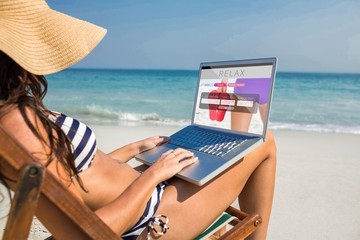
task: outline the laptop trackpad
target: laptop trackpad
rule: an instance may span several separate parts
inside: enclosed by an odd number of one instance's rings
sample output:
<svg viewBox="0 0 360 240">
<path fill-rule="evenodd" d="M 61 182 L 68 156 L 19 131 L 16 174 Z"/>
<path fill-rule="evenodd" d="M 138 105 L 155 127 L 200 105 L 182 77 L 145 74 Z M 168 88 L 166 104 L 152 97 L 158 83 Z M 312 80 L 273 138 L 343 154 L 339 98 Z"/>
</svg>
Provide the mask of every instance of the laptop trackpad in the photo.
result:
<svg viewBox="0 0 360 240">
<path fill-rule="evenodd" d="M 202 152 L 194 151 L 195 155 L 200 159 L 197 162 L 185 168 L 176 175 L 179 177 L 185 179 L 198 185 L 202 182 L 203 179 L 211 176 L 213 171 L 217 169 L 224 164 L 224 160 L 218 157 L 213 156 Z M 164 152 L 178 148 L 179 147 L 174 145 L 167 143 L 135 156 L 136 159 L 148 165 L 152 165 Z"/>
</svg>

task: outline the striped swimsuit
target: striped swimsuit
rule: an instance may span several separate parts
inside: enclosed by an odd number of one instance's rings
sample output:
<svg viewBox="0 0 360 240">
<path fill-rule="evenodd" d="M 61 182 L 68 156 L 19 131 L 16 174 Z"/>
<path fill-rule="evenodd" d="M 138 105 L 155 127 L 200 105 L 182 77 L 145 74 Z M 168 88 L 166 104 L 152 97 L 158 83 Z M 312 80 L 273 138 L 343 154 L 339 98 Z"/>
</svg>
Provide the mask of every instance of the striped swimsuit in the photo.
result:
<svg viewBox="0 0 360 240">
<path fill-rule="evenodd" d="M 149 222 L 153 221 L 153 217 L 158 207 L 165 188 L 168 184 L 165 182 L 161 182 L 163 183 L 158 184 L 156 188 L 154 190 L 151 197 L 148 201 L 145 210 L 143 214 L 137 223 L 129 230 L 122 235 L 122 239 L 127 240 L 136 240 L 139 235 L 148 227 L 149 223 Z"/>
<path fill-rule="evenodd" d="M 94 132 L 88 127 L 84 124 L 73 118 L 67 116 L 63 114 L 55 114 L 53 115 L 49 115 L 49 119 L 55 123 L 67 136 L 71 143 L 75 161 L 75 166 L 78 172 L 78 173 L 83 171 L 87 169 L 91 164 L 95 155 L 97 148 L 96 140 Z"/>
</svg>

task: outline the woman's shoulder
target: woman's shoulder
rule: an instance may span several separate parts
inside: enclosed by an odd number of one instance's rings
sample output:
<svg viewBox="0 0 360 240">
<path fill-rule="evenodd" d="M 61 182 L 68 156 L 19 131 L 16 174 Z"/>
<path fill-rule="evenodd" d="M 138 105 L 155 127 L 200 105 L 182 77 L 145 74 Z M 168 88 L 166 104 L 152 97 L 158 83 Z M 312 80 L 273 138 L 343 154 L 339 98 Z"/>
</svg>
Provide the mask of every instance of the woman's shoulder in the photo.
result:
<svg viewBox="0 0 360 240">
<path fill-rule="evenodd" d="M 16 139 L 27 149 L 31 152 L 34 152 L 34 150 L 39 150 L 39 152 L 43 151 L 43 144 L 39 140 L 34 134 L 31 129 L 27 123 L 29 121 L 37 129 L 40 134 L 44 133 L 44 129 L 40 123 L 40 121 L 36 115 L 35 111 L 30 108 L 25 108 L 24 113 L 26 114 L 28 121 L 24 118 L 23 114 L 18 107 L 13 107 L 6 112 L 0 119 L 0 123 L 2 127 Z"/>
<path fill-rule="evenodd" d="M 17 128 L 17 125 L 20 123 L 26 122 L 19 108 L 15 106 L 9 106 L 8 108 L 7 106 L 6 112 L 4 112 L 1 114 L 0 123 L 2 126 L 9 130 L 10 130 L 13 128 Z M 34 119 L 35 118 L 35 114 L 33 110 L 26 108 L 25 111 L 28 116 L 30 119 Z"/>
<path fill-rule="evenodd" d="M 39 117 L 36 113 L 35 110 L 29 107 L 25 107 L 24 112 L 21 112 L 21 111 L 18 107 L 14 106 L 8 106 L 5 113 L 1 113 L 1 110 L 0 113 L 0 124 L 4 126 L 9 127 L 9 129 L 16 127 L 17 124 L 26 123 L 26 121 L 30 121 L 31 124 L 35 126 L 40 127 L 39 122 L 40 124 Z M 51 120 L 55 120 L 59 117 L 68 117 L 62 113 L 55 111 L 49 111 L 49 114 L 46 116 Z M 26 115 L 27 119 L 24 118 L 24 115 Z"/>
</svg>

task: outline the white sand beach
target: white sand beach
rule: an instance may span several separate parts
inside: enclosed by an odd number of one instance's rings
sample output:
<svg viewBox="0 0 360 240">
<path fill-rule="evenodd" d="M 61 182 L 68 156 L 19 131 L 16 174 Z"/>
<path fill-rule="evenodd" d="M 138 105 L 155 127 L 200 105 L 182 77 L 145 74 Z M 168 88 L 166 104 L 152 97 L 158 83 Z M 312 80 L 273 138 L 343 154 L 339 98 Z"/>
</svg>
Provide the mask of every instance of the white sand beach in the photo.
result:
<svg viewBox="0 0 360 240">
<path fill-rule="evenodd" d="M 285 131 L 274 131 L 277 143 L 278 157 L 276 189 L 272 215 L 269 230 L 268 239 L 274 240 L 303 239 L 360 239 L 360 153 L 359 149 L 360 135 L 350 134 L 339 134 L 304 132 Z M 110 151 L 118 146 L 150 136 L 157 135 L 169 135 L 177 130 L 177 127 L 122 127 L 92 126 L 97 135 L 99 147 L 106 151 Z"/>
<path fill-rule="evenodd" d="M 360 135 L 350 134 L 339 134 L 286 131 L 275 131 L 274 134 L 276 138 L 278 150 L 278 160 L 276 188 L 273 210 L 268 235 L 268 239 L 272 240 L 305 239 L 360 239 L 360 156 L 359 146 Z M 179 129 L 178 127 L 137 127 L 92 126 L 97 136 L 97 141 L 100 149 L 108 152 L 119 146 L 153 135 L 169 135 Z M 0 216 L 6 215 L 2 203 Z M 6 219 L 1 219 L 0 226 L 2 230 Z M 137 161 L 131 161 L 130 164 L 135 165 Z"/>
</svg>

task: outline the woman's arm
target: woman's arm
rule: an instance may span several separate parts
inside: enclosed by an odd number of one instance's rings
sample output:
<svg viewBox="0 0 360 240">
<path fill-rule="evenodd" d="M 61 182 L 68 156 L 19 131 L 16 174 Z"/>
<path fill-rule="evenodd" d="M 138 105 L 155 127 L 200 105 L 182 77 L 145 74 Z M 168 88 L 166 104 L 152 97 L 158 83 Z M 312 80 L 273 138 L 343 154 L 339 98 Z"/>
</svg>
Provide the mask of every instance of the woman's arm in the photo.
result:
<svg viewBox="0 0 360 240">
<path fill-rule="evenodd" d="M 117 149 L 107 154 L 109 156 L 115 160 L 124 163 L 130 160 L 136 155 L 140 153 L 151 149 L 155 147 L 168 141 L 170 137 L 166 137 L 160 136 L 162 137 L 153 137 L 147 138 L 143 140 L 132 143 Z"/>
</svg>

